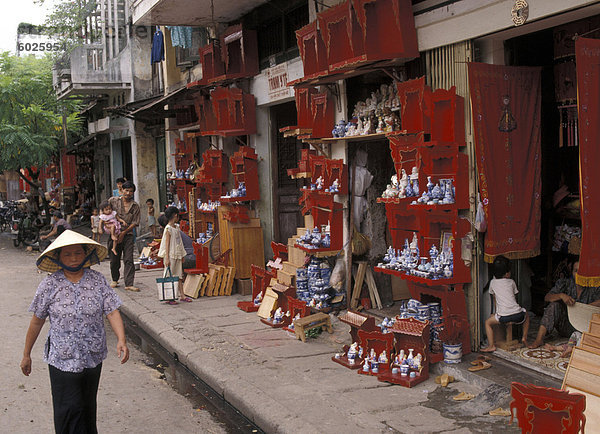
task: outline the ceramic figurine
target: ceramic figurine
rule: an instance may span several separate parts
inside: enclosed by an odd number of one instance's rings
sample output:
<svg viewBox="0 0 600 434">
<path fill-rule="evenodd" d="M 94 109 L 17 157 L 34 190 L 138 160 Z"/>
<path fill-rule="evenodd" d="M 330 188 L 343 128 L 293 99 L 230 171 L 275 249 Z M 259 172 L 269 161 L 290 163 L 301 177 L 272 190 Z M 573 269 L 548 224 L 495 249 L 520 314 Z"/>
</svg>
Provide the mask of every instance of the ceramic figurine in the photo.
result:
<svg viewBox="0 0 600 434">
<path fill-rule="evenodd" d="M 277 309 L 274 314 L 273 319 L 273 323 L 275 323 L 277 324 L 282 322 L 283 317 L 283 313 L 281 308 L 277 308 Z"/>
<path fill-rule="evenodd" d="M 374 349 L 372 348 L 369 354 L 369 357 L 368 357 L 371 361 L 375 361 L 377 360 L 377 356 Z"/>
<path fill-rule="evenodd" d="M 414 364 L 416 369 L 419 370 L 422 368 L 422 362 L 423 356 L 419 353 L 415 356 L 414 360 Z"/>
<path fill-rule="evenodd" d="M 369 360 L 367 359 L 365 359 L 363 365 L 363 371 L 365 372 L 369 372 L 370 368 L 369 367 Z"/>
<path fill-rule="evenodd" d="M 358 349 L 358 357 L 360 358 L 364 357 L 363 356 L 364 351 L 362 346 L 359 346 Z"/>
<path fill-rule="evenodd" d="M 448 278 L 452 277 L 453 274 L 451 269 L 450 269 L 449 265 L 446 265 L 443 270 L 444 277 Z"/>
<path fill-rule="evenodd" d="M 378 119 L 378 125 L 377 123 L 376 133 L 380 134 L 385 132 L 385 123 L 382 117 L 380 116 Z"/>
<path fill-rule="evenodd" d="M 358 345 L 356 342 L 352 343 L 348 350 L 347 355 L 348 360 L 350 364 L 354 364 L 357 356 L 358 350 Z"/>
<path fill-rule="evenodd" d="M 406 359 L 409 365 L 411 365 L 413 364 L 413 360 L 414 358 L 413 353 L 414 349 L 408 349 L 409 353 Z"/>
<path fill-rule="evenodd" d="M 257 306 L 261 304 L 262 300 L 262 292 L 259 292 L 255 298 L 254 298 L 253 302 L 255 306 Z"/>
<path fill-rule="evenodd" d="M 383 350 L 383 351 L 380 355 L 378 359 L 378 362 L 384 364 L 388 363 L 388 359 L 387 357 L 386 350 Z"/>
<path fill-rule="evenodd" d="M 411 171 L 410 178 L 412 187 L 416 197 L 417 196 L 419 195 L 419 191 L 418 178 L 419 174 L 418 170 L 416 166 L 413 166 Z"/>
<path fill-rule="evenodd" d="M 324 180 L 322 176 L 319 176 L 316 181 L 316 188 L 317 190 L 321 190 L 323 187 Z"/>
<path fill-rule="evenodd" d="M 366 135 L 370 134 L 371 126 L 371 120 L 368 116 L 365 121 L 361 135 Z"/>
<path fill-rule="evenodd" d="M 379 362 L 376 360 L 372 361 L 371 362 L 371 372 L 375 374 L 379 372 Z"/>
<path fill-rule="evenodd" d="M 406 358 L 405 351 L 402 349 L 401 349 L 398 355 L 398 358 L 401 364 Z"/>
<path fill-rule="evenodd" d="M 402 377 L 404 377 L 408 376 L 409 369 L 409 365 L 407 363 L 403 363 L 400 367 L 400 372 Z"/>
</svg>

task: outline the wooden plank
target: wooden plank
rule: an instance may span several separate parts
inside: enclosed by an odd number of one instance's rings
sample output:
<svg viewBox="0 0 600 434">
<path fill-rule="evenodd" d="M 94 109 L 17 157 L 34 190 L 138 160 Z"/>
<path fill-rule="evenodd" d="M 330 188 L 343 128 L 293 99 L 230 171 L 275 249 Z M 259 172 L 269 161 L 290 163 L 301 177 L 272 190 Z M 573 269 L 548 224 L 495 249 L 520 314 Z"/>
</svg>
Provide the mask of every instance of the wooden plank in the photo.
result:
<svg viewBox="0 0 600 434">
<path fill-rule="evenodd" d="M 592 315 L 592 321 L 596 321 L 600 322 L 600 313 L 596 313 Z"/>
<path fill-rule="evenodd" d="M 267 287 L 262 301 L 258 310 L 257 315 L 262 318 L 266 319 L 270 318 L 273 312 L 278 306 L 278 295 L 271 288 Z"/>
<path fill-rule="evenodd" d="M 213 264 L 209 264 L 209 281 L 208 286 L 206 290 L 206 295 L 208 296 L 212 296 L 218 275 L 219 273 L 218 266 L 217 266 Z"/>
<path fill-rule="evenodd" d="M 600 321 L 591 320 L 589 328 L 589 333 L 592 334 L 596 335 L 600 335 Z"/>
<path fill-rule="evenodd" d="M 234 282 L 235 272 L 235 267 L 229 267 L 229 273 L 226 286 L 226 295 L 230 296 L 232 294 L 232 290 Z"/>
<path fill-rule="evenodd" d="M 573 367 L 569 367 L 568 372 L 568 378 L 566 375 L 563 385 L 563 390 L 567 387 L 572 387 L 600 397 L 600 383 L 599 378 L 595 375 Z"/>
<path fill-rule="evenodd" d="M 594 375 L 599 376 L 596 381 L 600 390 L 600 355 L 582 348 L 577 347 L 573 349 L 571 358 L 569 364 L 570 367 L 579 369 Z"/>
<path fill-rule="evenodd" d="M 233 261 L 232 265 L 236 267 L 236 278 L 251 278 L 251 265 L 253 264 L 264 268 L 265 260 L 263 246 L 263 232 L 261 227 L 241 227 L 239 228 L 231 228 L 231 236 L 233 252 Z"/>
<path fill-rule="evenodd" d="M 210 279 L 209 274 L 204 274 L 205 277 L 202 283 L 200 290 L 200 297 L 205 296 L 206 290 L 207 290 Z"/>
<path fill-rule="evenodd" d="M 366 275 L 367 279 L 367 284 L 369 288 L 370 292 L 375 299 L 377 304 L 378 309 L 382 309 L 383 307 L 373 275 L 372 268 L 368 266 Z"/>
<path fill-rule="evenodd" d="M 358 264 L 358 269 L 355 278 L 355 283 L 350 304 L 351 308 L 356 308 L 359 299 L 363 284 L 367 266 L 367 262 L 361 260 Z"/>
<path fill-rule="evenodd" d="M 596 354 L 600 355 L 600 336 L 587 333 L 583 333 L 580 345 L 582 348 L 595 353 Z"/>
<path fill-rule="evenodd" d="M 205 276 L 204 274 L 188 274 L 184 282 L 183 287 L 183 291 L 184 295 L 195 298 L 198 298 L 201 287 L 204 280 Z"/>
</svg>

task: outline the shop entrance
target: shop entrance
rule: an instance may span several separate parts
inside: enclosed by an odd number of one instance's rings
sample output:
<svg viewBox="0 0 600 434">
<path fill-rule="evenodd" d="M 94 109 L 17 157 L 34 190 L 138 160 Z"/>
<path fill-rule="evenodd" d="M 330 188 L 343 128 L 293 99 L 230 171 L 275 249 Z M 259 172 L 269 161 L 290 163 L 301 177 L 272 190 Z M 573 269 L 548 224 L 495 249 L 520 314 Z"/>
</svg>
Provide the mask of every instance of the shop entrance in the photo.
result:
<svg viewBox="0 0 600 434">
<path fill-rule="evenodd" d="M 296 124 L 296 110 L 294 102 L 274 106 L 271 110 L 271 118 L 273 122 L 273 135 L 274 151 L 273 159 L 276 165 L 273 170 L 275 188 L 273 193 L 274 213 L 273 211 L 275 225 L 274 230 L 274 237 L 277 242 L 287 244 L 287 239 L 296 234 L 296 228 L 302 225 L 302 217 L 298 201 L 301 182 L 288 177 L 287 170 L 296 167 L 299 158 L 302 145 L 295 137 L 285 137 L 279 132 L 279 128 Z"/>
</svg>

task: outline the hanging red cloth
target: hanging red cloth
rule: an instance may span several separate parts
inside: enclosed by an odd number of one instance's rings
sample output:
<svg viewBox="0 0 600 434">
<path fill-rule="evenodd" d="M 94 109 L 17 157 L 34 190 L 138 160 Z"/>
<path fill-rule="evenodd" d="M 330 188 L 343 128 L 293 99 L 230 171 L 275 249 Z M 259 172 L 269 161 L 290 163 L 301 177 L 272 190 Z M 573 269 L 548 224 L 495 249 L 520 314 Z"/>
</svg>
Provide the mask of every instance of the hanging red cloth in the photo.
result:
<svg viewBox="0 0 600 434">
<path fill-rule="evenodd" d="M 479 185 L 488 227 L 484 245 L 484 260 L 491 263 L 498 254 L 513 259 L 533 257 L 540 254 L 541 185 L 541 147 L 540 124 L 541 96 L 541 68 L 513 67 L 469 62 L 468 67 L 477 162 L 479 174 Z"/>
<path fill-rule="evenodd" d="M 578 38 L 575 43 L 577 72 L 578 94 L 580 192 L 582 235 L 579 270 L 576 276 L 576 283 L 582 286 L 600 286 L 600 171 L 598 167 L 600 160 L 600 40 L 594 39 Z"/>
</svg>

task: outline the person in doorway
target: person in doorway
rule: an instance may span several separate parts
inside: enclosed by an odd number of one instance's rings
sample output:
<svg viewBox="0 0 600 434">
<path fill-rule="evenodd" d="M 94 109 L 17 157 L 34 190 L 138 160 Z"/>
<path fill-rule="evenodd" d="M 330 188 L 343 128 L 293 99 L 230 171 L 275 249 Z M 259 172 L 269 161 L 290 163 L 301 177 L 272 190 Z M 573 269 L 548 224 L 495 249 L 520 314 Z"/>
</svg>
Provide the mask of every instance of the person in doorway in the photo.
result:
<svg viewBox="0 0 600 434">
<path fill-rule="evenodd" d="M 91 227 L 92 235 L 92 239 L 95 241 L 100 242 L 100 238 L 101 234 L 100 229 L 100 219 L 99 212 L 98 208 L 93 207 L 92 214 L 90 218 Z"/>
<path fill-rule="evenodd" d="M 113 210 L 112 206 L 107 200 L 100 205 L 101 212 L 100 217 L 100 233 L 104 232 L 110 235 L 110 237 L 113 241 L 111 252 L 116 255 L 117 253 L 116 246 L 117 248 L 118 235 L 120 234 L 122 225 L 126 225 L 126 222 L 118 216 L 115 210 Z"/>
<path fill-rule="evenodd" d="M 123 323 L 118 308 L 122 302 L 100 272 L 90 269 L 91 265 L 98 264 L 107 254 L 106 248 L 99 243 L 68 229 L 56 239 L 39 257 L 35 265 L 42 271 L 50 273 L 40 284 L 29 308 L 33 315 L 26 335 L 23 356 L 20 367 L 24 375 L 29 376 L 32 371 L 31 351 L 47 318 L 50 323 L 49 331 L 44 350 L 44 361 L 49 364 L 49 369 L 55 429 L 56 433 L 96 433 L 97 394 L 103 360 L 107 357 L 106 333 L 104 326 L 105 315 L 117 338 L 116 353 L 123 364 L 130 358 Z"/>
<path fill-rule="evenodd" d="M 571 276 L 557 280 L 554 287 L 547 293 L 544 300 L 550 303 L 545 309 L 535 341 L 528 348 L 537 348 L 543 345 L 545 336 L 555 330 L 563 337 L 570 337 L 576 330 L 571 324 L 568 319 L 567 306 L 572 306 L 577 302 L 596 306 L 600 306 L 600 287 L 583 287 L 575 284 L 575 276 L 579 267 L 579 262 L 577 259 L 572 265 L 572 272 Z"/>
<path fill-rule="evenodd" d="M 122 177 L 118 178 L 117 177 L 116 184 L 117 188 L 113 190 L 113 197 L 118 197 L 122 196 L 123 190 L 123 184 L 127 181 L 126 178 Z"/>
<path fill-rule="evenodd" d="M 150 198 L 146 200 L 146 204 L 148 212 L 147 218 L 148 222 L 148 226 L 153 237 L 155 238 L 158 236 L 157 233 L 157 221 L 155 216 L 154 199 Z"/>
<path fill-rule="evenodd" d="M 117 216 L 125 222 L 117 239 L 116 254 L 110 251 L 110 265 L 112 281 L 110 285 L 114 288 L 118 286 L 118 282 L 120 275 L 121 257 L 123 258 L 125 290 L 139 292 L 139 288 L 134 286 L 135 270 L 133 260 L 134 240 L 133 233 L 133 229 L 139 225 L 140 219 L 140 207 L 138 203 L 134 201 L 134 193 L 136 189 L 135 185 L 130 181 L 126 181 L 123 185 L 121 197 L 111 197 L 108 201 L 115 211 Z M 113 241 L 109 239 L 109 250 Z"/>
<path fill-rule="evenodd" d="M 61 235 L 64 231 L 68 229 L 72 229 L 71 225 L 64 219 L 62 213 L 59 211 L 55 211 L 53 215 L 53 223 L 52 230 L 48 234 L 40 236 L 40 240 L 45 240 L 52 237 L 56 235 Z"/>
<path fill-rule="evenodd" d="M 181 233 L 178 222 L 179 218 L 179 211 L 176 207 L 170 206 L 165 211 L 164 215 L 168 222 L 163 233 L 158 253 L 159 257 L 163 258 L 165 269 L 165 276 L 167 272 L 167 268 L 170 268 L 172 275 L 180 278 L 180 289 L 182 289 L 181 281 L 183 274 L 182 262 L 187 253 L 182 240 Z M 186 302 L 192 302 L 192 299 L 185 296 L 182 290 L 180 290 L 180 300 Z M 177 304 L 177 301 L 170 301 L 169 304 Z"/>
<path fill-rule="evenodd" d="M 492 352 L 496 350 L 494 339 L 493 330 L 494 325 L 511 323 L 518 324 L 523 324 L 523 334 L 522 341 L 524 345 L 527 345 L 527 337 L 530 319 L 525 309 L 520 306 L 517 302 L 515 296 L 518 292 L 515 281 L 511 279 L 510 262 L 506 257 L 500 255 L 495 258 L 492 267 L 494 276 L 489 286 L 489 293 L 494 296 L 496 308 L 496 313 L 491 315 L 485 322 L 485 326 L 488 342 L 488 346 L 482 349 L 481 352 Z"/>
</svg>

